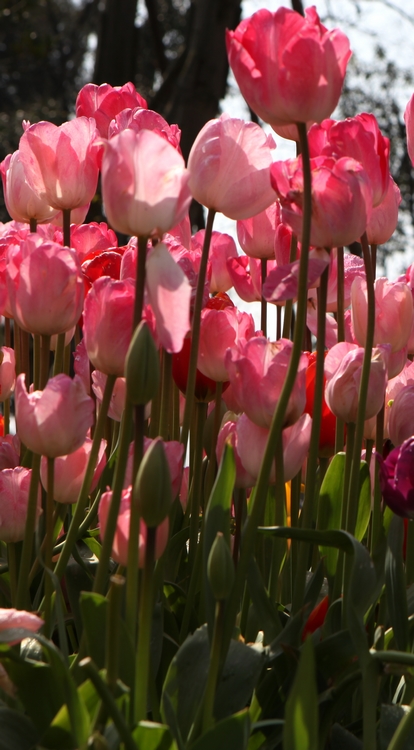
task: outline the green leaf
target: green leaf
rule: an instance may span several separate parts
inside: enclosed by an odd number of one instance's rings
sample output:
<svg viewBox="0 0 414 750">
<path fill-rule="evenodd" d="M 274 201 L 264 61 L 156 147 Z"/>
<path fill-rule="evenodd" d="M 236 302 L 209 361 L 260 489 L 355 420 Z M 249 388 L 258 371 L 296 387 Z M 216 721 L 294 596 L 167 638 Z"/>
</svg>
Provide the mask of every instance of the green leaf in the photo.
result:
<svg viewBox="0 0 414 750">
<path fill-rule="evenodd" d="M 67 706 L 63 705 L 58 712 L 42 739 L 42 746 L 53 750 L 57 747 L 61 750 L 70 750 L 73 746 L 70 729 L 70 719 Z M 97 708 L 100 703 L 100 698 L 90 680 L 87 680 L 78 687 L 78 694 L 88 713 L 91 723 L 94 721 Z"/>
<path fill-rule="evenodd" d="M 393 516 L 389 529 L 388 536 L 388 547 L 386 555 L 385 566 L 386 595 L 389 615 L 394 634 L 395 639 L 398 650 L 406 651 L 408 646 L 408 610 L 407 601 L 406 582 L 403 559 L 403 538 L 404 532 L 403 519 L 395 515 Z"/>
<path fill-rule="evenodd" d="M 367 531 L 371 513 L 371 480 L 369 467 L 366 461 L 361 461 L 360 465 L 359 494 L 357 518 L 354 537 L 359 541 L 362 541 Z"/>
<path fill-rule="evenodd" d="M 1 729 L 0 738 L 0 750 L 33 750 L 39 739 L 38 732 L 30 719 L 19 712 L 5 706 L 0 706 L 0 725 Z"/>
<path fill-rule="evenodd" d="M 260 629 L 264 631 L 266 643 L 268 643 L 275 639 L 282 631 L 282 627 L 276 606 L 271 600 L 266 589 L 258 566 L 256 560 L 252 557 L 248 567 L 247 578 L 247 583 L 250 597 L 258 619 Z"/>
<path fill-rule="evenodd" d="M 132 734 L 133 739 L 136 743 L 137 747 L 143 750 L 177 750 L 177 745 L 172 736 L 168 726 L 161 724 L 143 721 L 136 727 Z"/>
<path fill-rule="evenodd" d="M 283 750 L 315 750 L 318 746 L 318 699 L 315 670 L 314 652 L 312 640 L 309 636 L 303 647 L 293 686 L 286 703 L 285 722 L 283 736 Z"/>
<path fill-rule="evenodd" d="M 176 739 L 173 728 L 170 723 L 169 713 L 173 711 L 181 736 L 186 740 L 202 699 L 206 685 L 210 655 L 210 647 L 206 624 L 187 638 L 178 651 L 171 663 L 164 685 L 161 704 L 163 721 L 168 724 Z M 214 714 L 218 721 L 243 709 L 247 705 L 264 663 L 264 655 L 240 642 L 232 641 L 229 650 L 220 681 L 217 687 Z"/>
<path fill-rule="evenodd" d="M 213 728 L 208 731 L 192 745 L 192 750 L 231 750 L 246 750 L 248 744 L 250 731 L 250 719 L 248 710 L 244 710 L 217 723 Z"/>
<path fill-rule="evenodd" d="M 207 571 L 207 564 L 211 548 L 216 538 L 217 532 L 222 532 L 226 541 L 230 546 L 230 523 L 231 505 L 236 473 L 233 450 L 230 445 L 226 444 L 218 472 L 208 503 L 205 515 L 204 524 L 203 551 L 203 574 L 207 620 L 210 635 L 212 635 L 214 623 L 215 601 L 208 582 Z"/>
<path fill-rule="evenodd" d="M 339 452 L 333 457 L 325 474 L 320 490 L 318 506 L 318 519 L 317 523 L 318 529 L 323 530 L 339 529 L 341 525 L 343 485 L 344 478 L 346 454 L 343 452 Z M 334 577 L 338 558 L 338 550 L 331 546 L 319 545 L 320 552 L 325 558 L 325 564 L 328 577 Z"/>
</svg>

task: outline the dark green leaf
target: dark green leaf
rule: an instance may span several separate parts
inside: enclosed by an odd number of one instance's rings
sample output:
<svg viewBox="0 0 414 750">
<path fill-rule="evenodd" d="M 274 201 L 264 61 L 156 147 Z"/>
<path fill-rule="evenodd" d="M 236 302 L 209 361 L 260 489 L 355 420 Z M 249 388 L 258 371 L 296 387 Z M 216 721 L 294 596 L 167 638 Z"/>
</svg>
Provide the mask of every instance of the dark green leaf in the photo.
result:
<svg viewBox="0 0 414 750">
<path fill-rule="evenodd" d="M 172 736 L 169 727 L 165 725 L 149 722 L 140 722 L 133 732 L 132 736 L 138 748 L 142 748 L 142 750 L 177 750 L 177 745 Z"/>
<path fill-rule="evenodd" d="M 31 720 L 25 715 L 2 705 L 0 708 L 0 750 L 33 750 L 39 739 L 39 735 L 37 730 Z"/>
<path fill-rule="evenodd" d="M 388 546 L 385 563 L 385 572 L 387 605 L 397 647 L 400 651 L 406 651 L 408 644 L 408 611 L 407 602 L 406 583 L 403 560 L 403 538 L 404 532 L 403 519 L 395 515 L 393 516 L 388 533 Z"/>
<path fill-rule="evenodd" d="M 247 583 L 251 600 L 259 623 L 259 628 L 264 631 L 266 642 L 268 643 L 275 639 L 282 631 L 282 627 L 277 609 L 270 599 L 266 589 L 258 566 L 256 560 L 252 557 L 248 568 L 247 579 Z"/>
<path fill-rule="evenodd" d="M 283 736 L 283 750 L 315 750 L 318 746 L 318 697 L 316 681 L 313 643 L 310 636 L 304 644 L 292 689 L 289 695 L 286 705 L 285 722 Z"/>
<path fill-rule="evenodd" d="M 366 461 L 361 461 L 360 467 L 359 492 L 358 509 L 357 518 L 354 537 L 359 541 L 362 541 L 366 533 L 371 513 L 371 480 L 369 467 Z"/>
<path fill-rule="evenodd" d="M 346 454 L 340 451 L 332 458 L 321 485 L 318 506 L 318 519 L 317 521 L 318 529 L 322 530 L 339 529 L 341 525 L 342 503 L 343 486 Z M 336 568 L 338 556 L 338 550 L 331 546 L 320 545 L 320 552 L 325 558 L 325 563 L 328 576 L 334 576 Z"/>
<path fill-rule="evenodd" d="M 246 710 L 229 717 L 217 723 L 212 729 L 207 732 L 192 745 L 192 750 L 246 750 L 248 744 L 250 729 L 250 721 L 249 712 Z"/>
</svg>

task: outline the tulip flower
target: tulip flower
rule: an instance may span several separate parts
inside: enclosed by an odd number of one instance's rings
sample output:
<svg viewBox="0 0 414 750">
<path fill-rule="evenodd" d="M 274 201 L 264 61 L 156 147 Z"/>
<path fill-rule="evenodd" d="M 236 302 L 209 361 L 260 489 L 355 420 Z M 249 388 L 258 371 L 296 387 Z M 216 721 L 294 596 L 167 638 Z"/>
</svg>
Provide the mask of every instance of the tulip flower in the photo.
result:
<svg viewBox="0 0 414 750">
<path fill-rule="evenodd" d="M 189 175 L 185 167 L 184 159 L 168 141 L 156 132 L 143 130 L 137 133 L 132 130 L 125 130 L 105 143 L 102 164 L 102 190 L 105 212 L 111 225 L 114 229 L 127 235 L 160 237 L 185 217 L 191 200 L 191 195 L 188 185 Z"/>
<path fill-rule="evenodd" d="M 65 333 L 75 326 L 81 314 L 84 296 L 84 287 L 80 264 L 75 252 L 54 242 L 45 242 L 36 235 L 31 235 L 19 245 L 11 245 L 8 252 L 8 261 L 6 271 L 7 286 L 11 311 L 20 327 L 33 334 L 46 335 Z"/>
<path fill-rule="evenodd" d="M 9 214 L 15 221 L 24 222 L 29 222 L 32 220 L 39 222 L 49 221 L 57 215 L 57 209 L 53 208 L 29 186 L 27 181 L 24 167 L 21 161 L 19 150 L 8 156 L 0 163 L 0 169 L 3 185 L 3 189 L 6 207 Z"/>
<path fill-rule="evenodd" d="M 67 455 L 57 457 L 54 462 L 54 501 L 61 503 L 73 504 L 77 502 L 87 466 L 92 446 L 92 439 L 86 438 L 84 443 L 75 451 Z M 106 464 L 106 441 L 101 441 L 98 458 L 96 464 L 90 489 L 91 493 L 95 489 Z M 42 456 L 40 471 L 40 477 L 44 488 L 47 489 L 47 459 Z"/>
<path fill-rule="evenodd" d="M 190 187 L 194 198 L 209 209 L 218 211 L 233 219 L 246 219 L 262 211 L 276 200 L 270 184 L 269 168 L 273 162 L 270 149 L 276 147 L 273 138 L 266 136 L 260 126 L 224 115 L 219 118 L 208 122 L 199 133 L 191 149 L 188 162 L 188 167 L 190 174 Z"/>
<path fill-rule="evenodd" d="M 335 445 L 336 423 L 336 417 L 331 411 L 326 403 L 324 395 L 322 395 L 321 426 L 319 440 L 319 454 L 331 456 Z M 310 354 L 308 366 L 306 372 L 306 401 L 305 412 L 313 417 L 316 368 L 316 353 Z M 324 377 L 324 386 L 327 380 Z"/>
<path fill-rule="evenodd" d="M 229 235 L 217 231 L 213 231 L 211 237 L 208 262 L 207 277 L 209 280 L 209 289 L 211 294 L 227 292 L 233 285 L 232 279 L 227 268 L 227 260 L 238 258 L 237 248 L 234 239 Z M 205 234 L 205 230 L 201 229 L 192 238 L 191 245 L 191 249 L 200 252 L 200 258 Z"/>
<path fill-rule="evenodd" d="M 129 129 L 138 132 L 142 130 L 151 130 L 157 133 L 167 140 L 173 147 L 181 153 L 179 145 L 180 143 L 181 131 L 177 125 L 169 125 L 163 117 L 155 111 L 139 107 L 132 109 L 123 109 L 111 122 L 108 129 L 108 138 L 111 138 L 124 130 Z"/>
<path fill-rule="evenodd" d="M 25 535 L 25 531 L 32 470 L 19 466 L 13 468 L 6 468 L 0 471 L 0 505 L 1 509 L 0 520 L 0 540 L 4 542 L 11 543 L 22 541 Z M 41 493 L 39 488 L 37 497 L 36 516 L 36 522 L 42 512 L 41 505 Z"/>
<path fill-rule="evenodd" d="M 100 147 L 94 143 L 98 134 L 94 119 L 81 117 L 65 123 L 59 127 L 49 122 L 40 122 L 31 126 L 24 132 L 19 145 L 20 157 L 30 186 L 42 200 L 47 201 L 54 209 L 71 210 L 90 203 L 96 192 L 98 177 Z"/>
<path fill-rule="evenodd" d="M 379 463 L 379 476 L 381 491 L 385 502 L 391 509 L 394 513 L 405 518 L 414 518 L 414 435 L 403 442 L 401 446 L 397 447 L 391 451 L 385 460 L 377 453 L 376 456 Z"/>
<path fill-rule="evenodd" d="M 132 334 L 132 330 L 135 288 L 131 280 L 115 281 L 104 275 L 94 283 L 85 300 L 83 319 L 83 328 L 86 350 L 89 358 L 96 369 L 108 375 L 123 377 L 126 357 Z"/>
<path fill-rule="evenodd" d="M 404 115 L 404 119 L 406 127 L 407 143 L 408 153 L 412 164 L 414 165 L 414 93 L 410 99 L 405 109 Z"/>
<path fill-rule="evenodd" d="M 237 221 L 237 235 L 240 245 L 245 253 L 250 257 L 264 259 L 274 259 L 274 249 L 276 228 L 280 222 L 280 203 L 274 202 L 263 211 L 250 218 L 243 220 Z"/>
<path fill-rule="evenodd" d="M 0 402 L 4 402 L 10 396 L 14 389 L 16 373 L 15 372 L 15 355 L 14 350 L 8 347 L 2 347 L 0 350 Z"/>
<path fill-rule="evenodd" d="M 359 239 L 365 231 L 372 211 L 372 188 L 368 177 L 361 164 L 353 159 L 345 157 L 337 159 L 322 156 L 311 160 L 312 178 L 312 218 L 310 244 L 319 247 L 335 247 L 347 245 Z M 282 204 L 282 221 L 288 225 L 299 238 L 302 236 L 303 180 L 302 162 L 300 157 L 282 162 L 275 162 L 271 168 L 271 178 L 272 184 Z"/>
<path fill-rule="evenodd" d="M 250 314 L 239 311 L 233 306 L 221 310 L 205 308 L 201 313 L 200 337 L 197 368 L 207 377 L 218 382 L 225 382 L 229 379 L 225 362 L 227 350 L 232 347 L 245 344 L 254 334 L 254 320 Z"/>
<path fill-rule="evenodd" d="M 42 619 L 32 612 L 28 612 L 24 610 L 17 610 L 13 608 L 0 608 L 0 632 L 6 631 L 17 631 L 21 630 L 22 634 L 7 641 L 10 646 L 15 645 L 28 636 L 25 631 L 36 633 L 41 628 L 44 623 L 43 619 Z"/>
<path fill-rule="evenodd" d="M 66 375 L 60 374 L 50 379 L 43 391 L 34 391 L 27 393 L 24 374 L 20 374 L 16 380 L 15 397 L 16 419 L 17 431 L 22 442 L 30 451 L 52 458 L 69 454 L 81 447 L 85 441 L 86 435 L 93 422 L 94 402 L 86 393 L 82 381 L 76 375 L 73 380 Z"/>
<path fill-rule="evenodd" d="M 250 420 L 259 426 L 265 428 L 269 428 L 282 390 L 290 360 L 292 348 L 292 342 L 283 338 L 274 343 L 270 342 L 262 336 L 257 336 L 228 350 L 225 359 L 228 376 L 237 401 Z M 297 421 L 304 410 L 306 400 L 305 389 L 305 376 L 308 359 L 307 355 L 301 354 L 295 384 L 289 400 L 285 416 L 285 425 L 290 425 Z"/>
<path fill-rule="evenodd" d="M 218 435 L 216 449 L 216 453 L 217 465 L 219 465 L 223 454 L 226 442 L 232 445 L 235 462 L 236 473 L 235 486 L 241 488 L 249 488 L 254 486 L 256 480 L 244 467 L 238 452 L 237 423 L 238 419 L 230 419 L 224 423 Z"/>
<path fill-rule="evenodd" d="M 129 82 L 121 86 L 112 87 L 110 84 L 104 83 L 99 86 L 95 84 L 91 83 L 86 84 L 79 92 L 76 101 L 76 115 L 78 118 L 84 116 L 94 118 L 98 129 L 101 136 L 105 138 L 108 136 L 108 129 L 111 122 L 115 117 L 125 109 L 129 108 L 134 109 L 137 107 L 146 108 L 147 106 L 146 100 L 137 92 L 133 83 Z"/>
<path fill-rule="evenodd" d="M 325 398 L 327 406 L 337 417 L 347 422 L 356 422 L 358 409 L 360 383 L 364 353 L 364 349 L 353 344 L 342 342 L 332 347 L 325 358 L 325 373 L 326 379 Z M 367 399 L 364 418 L 368 419 L 378 414 L 384 403 L 384 398 L 387 381 L 387 369 L 390 345 L 384 345 L 373 349 L 371 363 Z"/>
<path fill-rule="evenodd" d="M 384 244 L 389 240 L 397 227 L 399 206 L 402 200 L 401 193 L 399 188 L 390 175 L 386 193 L 381 203 L 373 209 L 371 216 L 366 229 L 368 242 L 371 244 Z"/>
<path fill-rule="evenodd" d="M 120 507 L 112 549 L 112 556 L 115 561 L 122 565 L 127 566 L 131 503 L 132 487 L 130 486 L 122 492 Z M 169 528 L 169 519 L 168 515 L 156 530 L 155 559 L 158 559 L 162 554 L 168 542 Z M 109 510 L 109 506 L 112 498 L 112 491 L 103 493 L 100 503 L 98 513 L 100 528 L 101 538 L 104 538 Z M 145 550 L 147 531 L 147 527 L 141 518 L 139 533 L 139 567 L 143 569 L 145 562 Z"/>
<path fill-rule="evenodd" d="M 259 117 L 273 126 L 309 121 L 320 122 L 331 114 L 338 103 L 349 58 L 351 54 L 347 37 L 340 30 L 328 31 L 320 22 L 316 9 L 312 7 L 305 10 L 305 16 L 285 8 L 280 8 L 274 13 L 264 9 L 258 11 L 252 17 L 241 22 L 235 31 L 227 31 L 227 49 L 230 64 L 242 93 L 248 104 Z"/>
<path fill-rule="evenodd" d="M 393 352 L 399 351 L 405 347 L 409 339 L 413 323 L 413 302 L 411 292 L 406 282 L 390 282 L 384 277 L 375 279 L 375 307 L 376 313 L 374 335 L 374 345 L 389 343 Z M 357 277 L 352 284 L 351 297 L 352 326 L 356 339 L 361 346 L 365 345 L 367 325 L 367 311 L 368 305 L 366 283 L 365 279 Z"/>
<path fill-rule="evenodd" d="M 388 432 L 392 443 L 397 447 L 414 434 L 414 385 L 407 385 L 398 392 L 390 406 L 388 420 Z"/>
<path fill-rule="evenodd" d="M 191 288 L 187 277 L 168 251 L 164 243 L 157 243 L 148 254 L 146 264 L 146 286 L 148 302 L 151 306 L 155 319 L 157 335 L 162 346 L 170 353 L 179 352 L 182 348 L 184 338 L 190 328 L 190 310 Z"/>
</svg>

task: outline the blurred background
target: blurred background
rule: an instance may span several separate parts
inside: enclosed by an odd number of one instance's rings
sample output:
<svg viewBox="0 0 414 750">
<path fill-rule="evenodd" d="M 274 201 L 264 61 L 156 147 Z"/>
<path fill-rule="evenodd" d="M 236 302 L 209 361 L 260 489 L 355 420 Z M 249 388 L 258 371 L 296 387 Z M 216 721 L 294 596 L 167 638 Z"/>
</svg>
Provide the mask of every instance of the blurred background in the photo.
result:
<svg viewBox="0 0 414 750">
<path fill-rule="evenodd" d="M 193 141 L 203 124 L 223 111 L 246 118 L 254 117 L 242 99 L 229 72 L 225 48 L 225 28 L 234 29 L 242 18 L 265 6 L 273 11 L 283 3 L 275 0 L 86 0 L 0 0 L 0 160 L 18 147 L 23 119 L 33 122 L 47 120 L 59 124 L 73 116 L 77 91 L 88 81 L 118 85 L 132 80 L 149 105 L 171 123 L 177 123 L 182 131 L 181 143 L 183 154 L 187 157 Z M 315 3 L 322 20 L 330 28 L 338 25 L 349 36 L 354 54 L 351 60 L 340 105 L 334 116 L 340 118 L 366 111 L 375 113 L 382 130 L 392 140 L 391 171 L 401 190 L 403 199 L 398 230 L 388 244 L 380 249 L 380 262 L 387 273 L 393 277 L 414 260 L 413 204 L 414 198 L 414 174 L 407 154 L 403 116 L 404 108 L 414 89 L 412 72 L 414 17 L 414 0 L 342 0 L 334 3 L 323 0 Z M 275 158 L 286 158 L 294 153 L 294 145 L 278 140 Z M 192 217 L 193 226 L 203 227 L 203 212 L 195 206 Z M 100 205 L 98 199 L 88 219 L 101 220 Z M 8 221 L 8 215 L 0 196 L 0 221 Z M 293 5 L 300 10 L 300 0 L 294 0 Z M 226 224 L 215 227 L 229 231 Z"/>
</svg>

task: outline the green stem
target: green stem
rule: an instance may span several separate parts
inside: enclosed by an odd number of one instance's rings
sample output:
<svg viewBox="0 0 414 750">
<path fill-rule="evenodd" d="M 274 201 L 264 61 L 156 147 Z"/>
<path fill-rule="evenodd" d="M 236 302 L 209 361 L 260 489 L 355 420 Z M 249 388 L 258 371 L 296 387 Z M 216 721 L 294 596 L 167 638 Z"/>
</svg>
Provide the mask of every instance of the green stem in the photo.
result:
<svg viewBox="0 0 414 750">
<path fill-rule="evenodd" d="M 17 582 L 17 571 L 16 548 L 16 543 L 7 543 L 7 554 L 9 573 L 10 582 L 11 604 L 12 608 L 16 606 Z"/>
<path fill-rule="evenodd" d="M 194 397 L 200 332 L 200 322 L 205 280 L 206 274 L 209 250 L 215 213 L 215 210 L 209 208 L 198 277 L 193 316 L 191 335 L 191 345 L 189 366 L 186 390 L 186 400 L 183 421 L 181 436 L 181 441 L 186 451 L 189 429 L 190 428 Z"/>
<path fill-rule="evenodd" d="M 172 355 L 163 349 L 162 354 L 162 379 L 161 404 L 159 430 L 159 435 L 165 440 L 171 439 L 172 423 L 172 385 L 173 381 L 172 376 Z"/>
<path fill-rule="evenodd" d="M 36 334 L 34 335 L 33 354 L 33 362 L 34 384 L 34 389 L 35 391 L 40 389 L 40 371 L 41 349 L 41 342 L 40 335 Z"/>
<path fill-rule="evenodd" d="M 7 398 L 4 402 L 4 435 L 8 435 L 10 431 L 10 398 Z"/>
<path fill-rule="evenodd" d="M 70 228 L 71 209 L 62 209 L 63 225 L 63 245 L 66 247 L 71 247 Z"/>
<path fill-rule="evenodd" d="M 217 601 L 216 604 L 214 628 L 211 647 L 209 667 L 206 687 L 203 702 L 202 733 L 204 734 L 211 727 L 214 722 L 214 705 L 216 693 L 217 680 L 219 675 L 221 648 L 223 632 L 224 618 L 224 601 Z"/>
<path fill-rule="evenodd" d="M 29 586 L 28 581 L 31 563 L 34 535 L 36 525 L 38 492 L 39 491 L 40 465 L 41 456 L 37 454 L 33 454 L 33 460 L 27 514 L 25 532 L 21 557 L 18 583 L 16 599 L 16 609 L 26 609 L 29 604 Z"/>
<path fill-rule="evenodd" d="M 147 698 L 149 683 L 150 657 L 150 648 L 153 610 L 153 575 L 156 534 L 156 527 L 151 528 L 147 528 L 147 534 L 145 554 L 145 565 L 143 575 L 142 589 L 139 612 L 139 627 L 137 657 L 135 679 L 135 703 L 134 718 L 137 723 L 146 719 L 147 713 Z"/>
<path fill-rule="evenodd" d="M 306 321 L 307 305 L 307 283 L 311 220 L 311 172 L 306 127 L 305 123 L 299 123 L 298 127 L 302 148 L 304 182 L 302 247 L 299 270 L 299 288 L 295 334 L 289 366 L 283 388 L 273 418 L 265 451 L 260 469 L 256 487 L 253 491 L 250 504 L 251 510 L 244 533 L 243 542 L 234 588 L 228 600 L 223 642 L 223 662 L 229 646 L 251 555 L 254 549 L 257 527 L 263 516 L 266 501 L 268 481 L 277 443 L 282 431 L 288 402 L 295 382 L 302 349 L 302 344 Z"/>
<path fill-rule="evenodd" d="M 345 340 L 344 311 L 344 247 L 338 247 L 337 250 L 337 315 L 338 337 L 338 342 L 341 342 Z"/>
<path fill-rule="evenodd" d="M 138 589 L 139 538 L 140 520 L 139 510 L 136 502 L 131 501 L 131 506 L 127 560 L 126 595 L 126 624 L 131 637 L 132 643 L 135 643 L 136 635 Z M 144 405 L 139 405 L 134 408 L 135 414 L 134 468 L 133 466 L 132 486 L 134 486 L 136 477 L 142 460 L 144 449 Z"/>
<path fill-rule="evenodd" d="M 45 537 L 44 560 L 45 566 L 48 570 L 52 570 L 53 543 L 54 521 L 54 458 L 47 457 L 47 485 L 46 508 L 46 522 Z M 50 575 L 46 572 L 45 579 L 44 616 L 45 624 L 45 628 L 44 635 L 50 639 L 51 631 L 53 582 Z"/>
<path fill-rule="evenodd" d="M 144 301 L 145 280 L 146 272 L 146 259 L 148 238 L 139 236 L 137 239 L 137 263 L 136 288 L 133 323 L 133 332 L 141 321 Z"/>
<path fill-rule="evenodd" d="M 274 522 L 275 526 L 283 526 L 285 521 L 286 492 L 284 478 L 283 445 L 282 439 L 278 439 L 275 455 L 276 471 L 275 500 L 275 511 Z M 278 580 L 279 576 L 281 563 L 286 552 L 286 540 L 272 539 L 272 550 L 269 581 L 269 595 L 272 601 L 276 601 Z"/>
<path fill-rule="evenodd" d="M 307 465 L 304 503 L 301 515 L 301 528 L 311 528 L 314 514 L 314 504 L 316 491 L 319 443 L 322 414 L 323 386 L 324 382 L 324 363 L 327 295 L 329 267 L 323 271 L 318 292 L 317 353 L 311 437 Z M 299 548 L 292 609 L 294 614 L 299 610 L 303 603 L 303 597 L 305 589 L 309 554 L 309 543 L 301 542 Z"/>
<path fill-rule="evenodd" d="M 363 750 L 377 750 L 377 740 L 376 742 L 377 729 L 376 725 L 377 721 L 377 704 L 379 663 L 370 657 L 363 669 L 362 676 L 362 690 L 363 694 L 362 698 L 363 706 Z"/>
<path fill-rule="evenodd" d="M 221 402 L 223 382 L 216 382 L 215 402 L 213 428 L 211 438 L 211 445 L 205 484 L 204 492 L 207 499 L 210 495 L 215 480 L 217 468 L 216 452 L 215 448 L 217 443 L 217 438 L 219 433 L 222 416 L 221 411 Z"/>
<path fill-rule="evenodd" d="M 267 303 L 262 294 L 261 299 L 261 330 L 264 337 L 267 337 Z M 264 284 L 266 280 L 267 274 L 267 259 L 261 259 L 261 288 L 263 289 Z"/>
<path fill-rule="evenodd" d="M 51 335 L 41 335 L 41 347 L 40 370 L 40 389 L 43 390 L 47 383 L 49 376 L 50 350 L 50 345 Z"/>
<path fill-rule="evenodd" d="M 34 218 L 30 218 L 29 225 L 30 231 L 31 233 L 35 233 L 37 229 L 37 220 Z"/>
<path fill-rule="evenodd" d="M 371 554 L 373 554 L 380 540 L 382 528 L 382 514 L 381 510 L 382 496 L 379 480 L 379 466 L 377 461 L 375 461 L 374 466 L 375 475 L 374 484 L 374 498 L 372 518 L 371 549 Z M 384 428 L 385 402 L 376 418 L 376 434 L 375 441 L 376 449 L 382 456 L 384 437 Z"/>
<path fill-rule="evenodd" d="M 292 315 L 293 305 L 293 300 L 287 300 L 285 306 L 284 316 L 283 331 L 283 338 L 289 339 L 291 334 Z M 290 246 L 290 255 L 289 262 L 293 263 L 296 259 L 297 249 L 297 239 L 296 235 L 292 234 Z"/>
<path fill-rule="evenodd" d="M 207 411 L 207 404 L 203 402 L 196 402 L 196 428 L 192 483 L 190 513 L 191 511 L 190 522 L 189 555 L 190 571 L 194 563 L 195 553 L 197 548 L 199 529 L 200 508 L 202 504 L 202 472 L 203 450 L 203 434 Z"/>
<path fill-rule="evenodd" d="M 63 363 L 65 347 L 65 333 L 60 333 L 62 334 L 58 334 L 54 360 L 53 375 L 54 376 L 63 372 Z"/>
<path fill-rule="evenodd" d="M 55 573 L 59 580 L 63 576 L 73 548 L 78 538 L 79 527 L 84 519 L 86 505 L 99 453 L 99 449 L 104 432 L 107 414 L 114 385 L 117 377 L 113 375 L 108 375 L 103 396 L 101 407 L 95 429 L 91 451 L 75 511 L 72 520 L 67 536 L 56 566 Z"/>
</svg>

